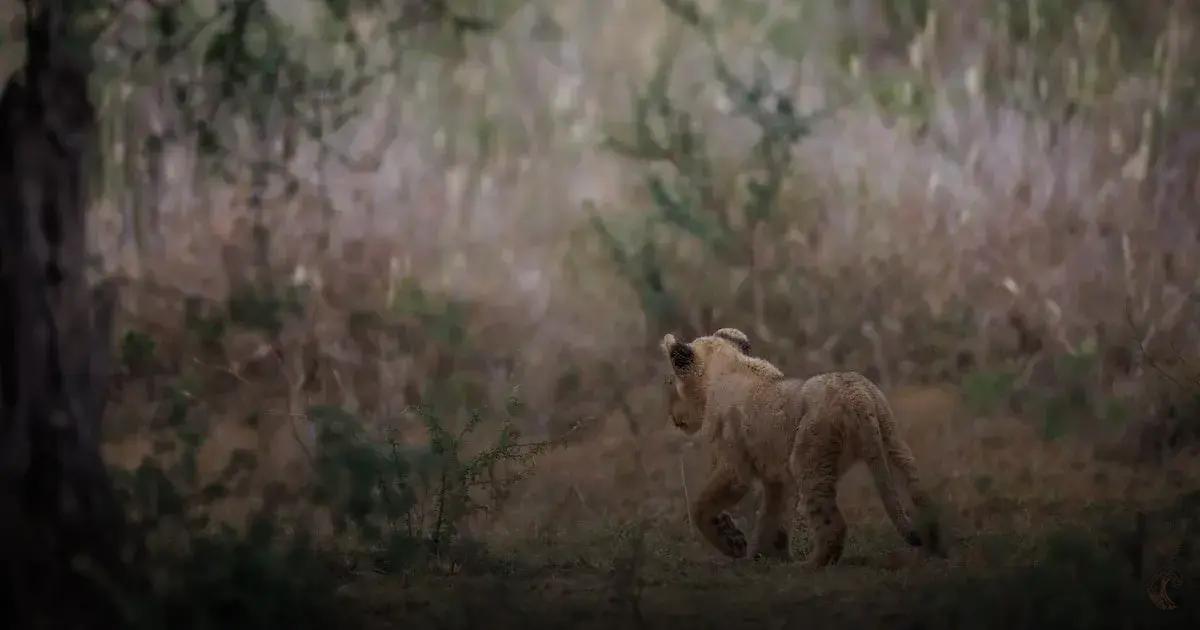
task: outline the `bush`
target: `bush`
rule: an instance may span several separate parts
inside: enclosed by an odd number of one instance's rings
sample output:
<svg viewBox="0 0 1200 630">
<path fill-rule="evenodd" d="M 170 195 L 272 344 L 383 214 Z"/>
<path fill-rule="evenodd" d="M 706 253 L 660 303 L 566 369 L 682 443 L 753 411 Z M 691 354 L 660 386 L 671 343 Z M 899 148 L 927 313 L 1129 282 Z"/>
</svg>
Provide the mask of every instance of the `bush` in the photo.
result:
<svg viewBox="0 0 1200 630">
<path fill-rule="evenodd" d="M 300 494 L 288 494 L 278 481 L 263 487 L 256 476 L 259 452 L 235 449 L 214 479 L 200 479 L 197 468 L 198 454 L 210 436 L 206 416 L 180 381 L 167 388 L 165 434 L 156 437 L 152 453 L 134 470 L 113 469 L 114 484 L 126 511 L 131 539 L 144 542 L 129 559 L 135 574 L 146 576 L 147 583 L 137 593 L 115 592 L 131 628 L 188 627 L 264 627 L 284 623 L 293 628 L 353 627 L 361 621 L 350 614 L 336 593 L 357 567 L 384 573 L 451 569 L 466 564 L 482 566 L 489 561 L 486 550 L 471 541 L 463 525 L 472 515 L 494 509 L 547 445 L 522 442 L 512 422 L 523 406 L 514 394 L 498 424 L 484 410 L 469 411 L 461 429 L 453 432 L 433 409 L 416 409 L 430 436 L 428 444 L 405 444 L 388 432 L 373 434 L 362 419 L 337 406 L 316 406 L 306 411 L 316 433 L 309 478 Z M 230 503 L 251 506 L 243 521 L 217 520 L 218 506 Z M 321 537 L 312 516 L 327 513 L 336 539 Z M 477 439 L 476 432 L 483 427 L 496 428 L 494 440 Z"/>
</svg>

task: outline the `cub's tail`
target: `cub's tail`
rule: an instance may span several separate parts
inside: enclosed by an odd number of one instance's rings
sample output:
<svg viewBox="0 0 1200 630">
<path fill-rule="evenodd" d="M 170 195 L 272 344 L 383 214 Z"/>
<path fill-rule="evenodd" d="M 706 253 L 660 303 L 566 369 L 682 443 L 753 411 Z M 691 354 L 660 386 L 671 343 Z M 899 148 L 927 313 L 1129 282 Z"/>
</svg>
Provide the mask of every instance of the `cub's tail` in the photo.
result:
<svg viewBox="0 0 1200 630">
<path fill-rule="evenodd" d="M 871 474 L 887 514 L 902 537 L 911 545 L 917 547 L 922 546 L 922 539 L 915 529 L 901 502 L 890 468 L 888 454 L 884 446 L 884 442 L 877 410 L 861 410 L 858 416 L 863 458 Z"/>
<path fill-rule="evenodd" d="M 889 462 L 905 488 L 917 513 L 917 528 L 924 547 L 928 552 L 940 557 L 946 557 L 937 508 L 928 495 L 920 479 L 914 457 L 909 446 L 895 433 L 894 424 L 887 423 L 888 428 L 883 435 Z"/>
</svg>

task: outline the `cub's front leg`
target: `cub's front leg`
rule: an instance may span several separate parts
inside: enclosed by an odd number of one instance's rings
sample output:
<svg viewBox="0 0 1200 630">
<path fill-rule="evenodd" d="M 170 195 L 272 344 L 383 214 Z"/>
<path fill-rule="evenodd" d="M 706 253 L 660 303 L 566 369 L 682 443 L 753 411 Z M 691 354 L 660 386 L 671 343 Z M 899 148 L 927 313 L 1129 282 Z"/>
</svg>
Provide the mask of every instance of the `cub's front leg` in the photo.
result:
<svg viewBox="0 0 1200 630">
<path fill-rule="evenodd" d="M 739 477 L 731 467 L 720 463 L 715 466 L 705 487 L 691 508 L 693 522 L 707 541 L 727 556 L 734 558 L 744 558 L 747 552 L 747 539 L 725 510 L 733 506 L 746 495 L 749 485 Z"/>
<path fill-rule="evenodd" d="M 788 529 L 795 504 L 795 491 L 789 483 L 766 481 L 763 484 L 764 498 L 759 515 L 753 542 L 749 555 L 754 558 L 770 558 L 787 561 L 790 557 Z"/>
</svg>

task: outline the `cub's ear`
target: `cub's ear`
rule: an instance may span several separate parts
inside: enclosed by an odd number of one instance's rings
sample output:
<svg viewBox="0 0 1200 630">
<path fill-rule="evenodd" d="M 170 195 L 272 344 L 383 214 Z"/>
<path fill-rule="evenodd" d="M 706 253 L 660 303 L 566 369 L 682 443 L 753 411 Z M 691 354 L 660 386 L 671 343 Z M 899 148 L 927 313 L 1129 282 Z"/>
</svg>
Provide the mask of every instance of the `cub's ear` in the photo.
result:
<svg viewBox="0 0 1200 630">
<path fill-rule="evenodd" d="M 660 343 L 660 348 L 664 355 L 669 356 L 671 346 L 675 344 L 676 340 L 673 334 L 667 333 L 663 338 Z"/>
<path fill-rule="evenodd" d="M 686 343 L 674 342 L 669 347 L 667 353 L 673 369 L 676 374 L 682 374 L 686 372 L 694 365 L 696 358 L 694 349 Z"/>
<path fill-rule="evenodd" d="M 732 343 L 739 348 L 742 353 L 749 355 L 751 350 L 751 346 L 747 335 L 738 329 L 732 328 L 723 328 L 715 331 L 714 336 L 724 339 Z"/>
</svg>

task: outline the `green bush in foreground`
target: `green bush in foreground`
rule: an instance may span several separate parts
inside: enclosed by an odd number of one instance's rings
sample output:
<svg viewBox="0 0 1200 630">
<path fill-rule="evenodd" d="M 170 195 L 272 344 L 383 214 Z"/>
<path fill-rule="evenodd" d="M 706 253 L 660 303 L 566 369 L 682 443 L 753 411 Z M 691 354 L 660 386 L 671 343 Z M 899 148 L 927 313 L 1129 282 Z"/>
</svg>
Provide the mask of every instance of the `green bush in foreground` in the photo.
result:
<svg viewBox="0 0 1200 630">
<path fill-rule="evenodd" d="M 312 457 L 312 483 L 289 504 L 284 493 L 268 488 L 241 528 L 212 524 L 207 509 L 230 497 L 249 498 L 244 488 L 258 466 L 255 453 L 235 450 L 218 479 L 202 485 L 197 481 L 196 458 L 208 434 L 189 415 L 189 398 L 176 396 L 169 408 L 171 435 L 157 441 L 154 453 L 132 472 L 114 471 L 116 487 L 128 515 L 131 538 L 141 542 L 127 559 L 143 582 L 135 590 L 112 589 L 129 628 L 341 628 L 358 626 L 362 621 L 337 593 L 360 566 L 377 573 L 424 571 L 469 563 L 488 567 L 486 551 L 470 541 L 460 528 L 466 517 L 502 499 L 508 487 L 526 472 L 531 458 L 546 445 L 522 443 L 510 422 L 503 425 L 493 442 L 469 452 L 466 438 L 490 420 L 481 412 L 471 412 L 461 430 L 451 432 L 442 416 L 428 409 L 420 412 L 432 439 L 427 446 L 411 446 L 371 435 L 359 418 L 337 407 L 315 407 L 307 414 L 316 427 L 317 444 Z M 312 506 L 323 508 L 330 516 L 337 543 L 317 541 L 307 521 L 290 513 L 293 506 L 303 515 Z M 521 406 L 515 402 L 507 407 L 510 415 Z"/>
</svg>

